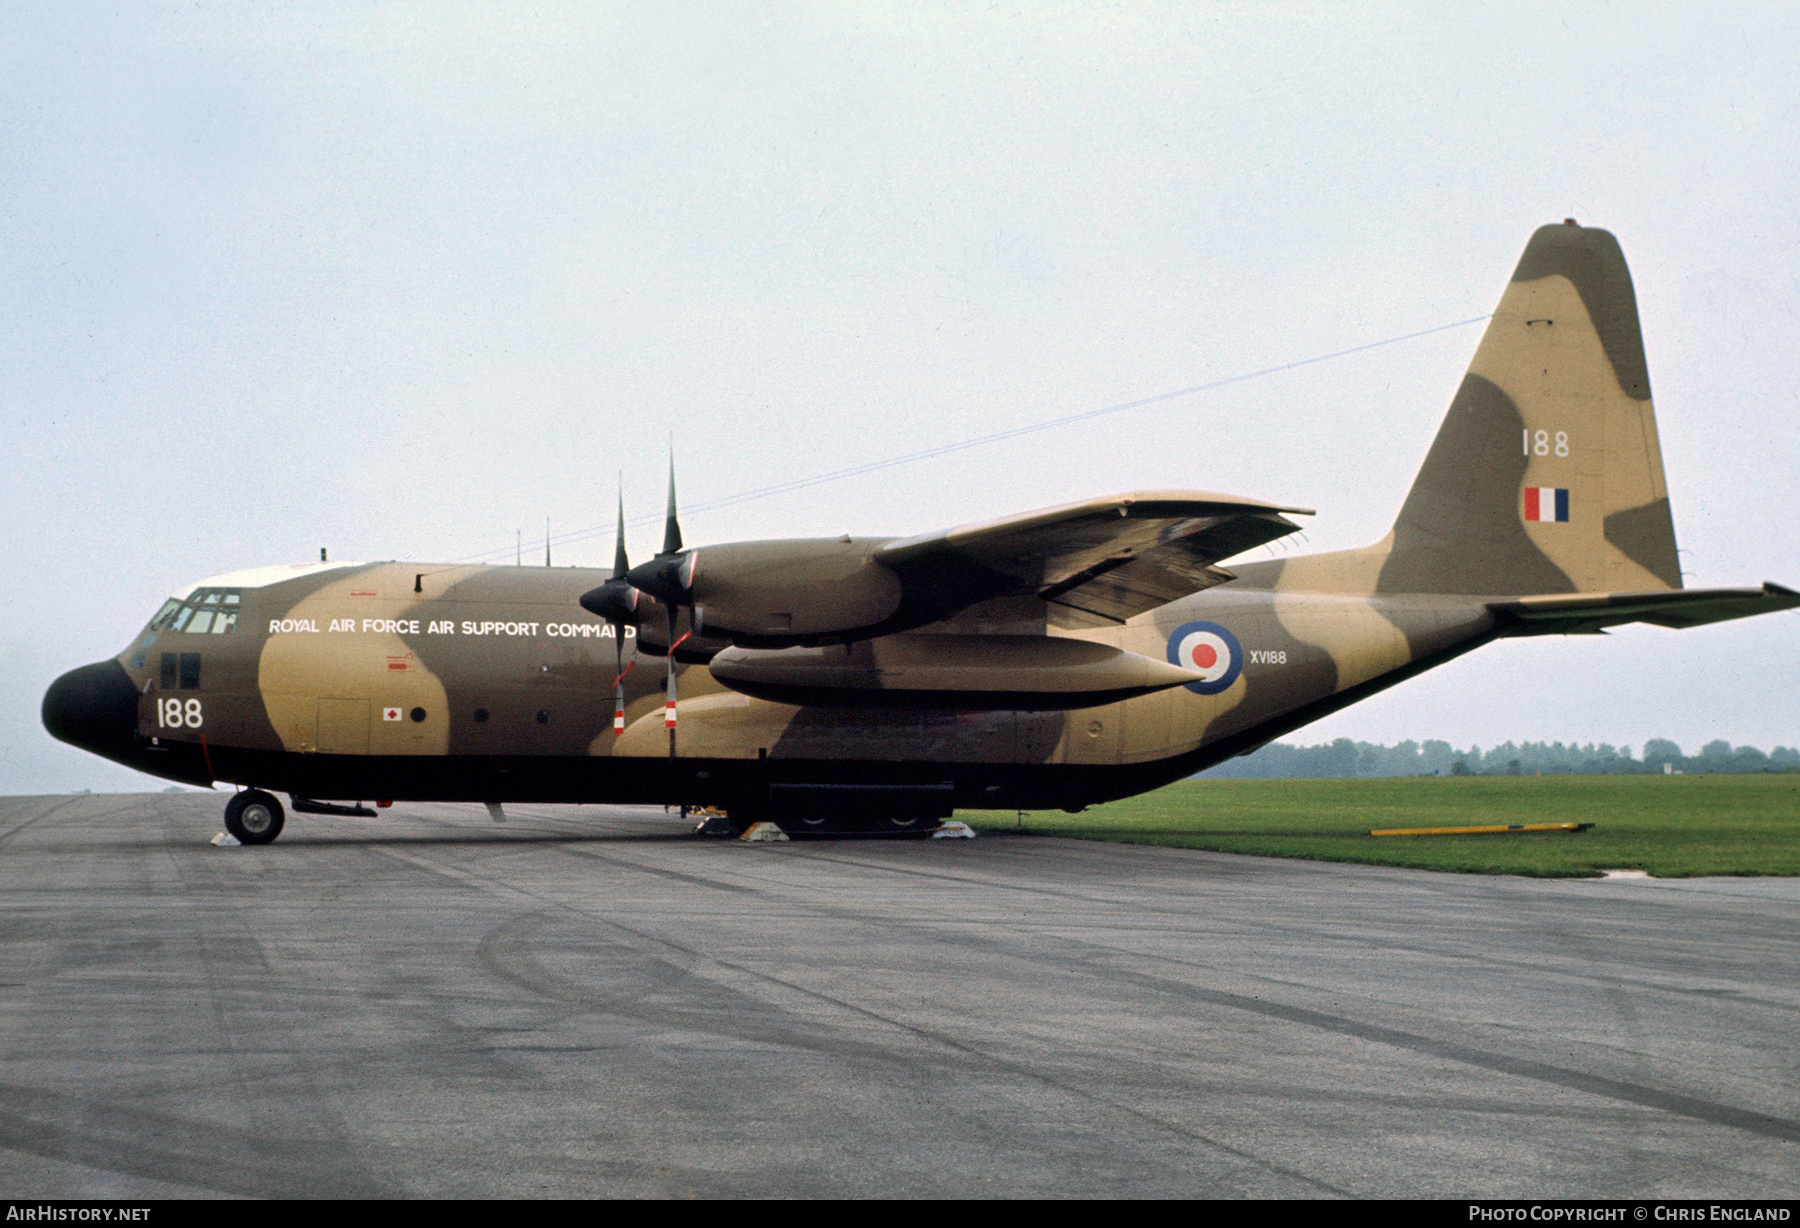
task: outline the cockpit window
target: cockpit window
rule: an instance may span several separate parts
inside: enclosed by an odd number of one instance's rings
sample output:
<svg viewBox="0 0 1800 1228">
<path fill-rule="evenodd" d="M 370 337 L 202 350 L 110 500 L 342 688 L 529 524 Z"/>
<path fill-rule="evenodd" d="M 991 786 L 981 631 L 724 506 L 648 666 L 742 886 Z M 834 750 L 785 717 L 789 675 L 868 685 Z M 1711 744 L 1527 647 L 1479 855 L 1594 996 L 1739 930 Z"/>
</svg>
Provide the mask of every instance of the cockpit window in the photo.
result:
<svg viewBox="0 0 1800 1228">
<path fill-rule="evenodd" d="M 241 603 L 241 588 L 201 588 L 195 590 L 184 599 L 169 599 L 151 622 L 151 631 L 167 630 L 192 634 L 226 634 L 235 628 Z"/>
</svg>

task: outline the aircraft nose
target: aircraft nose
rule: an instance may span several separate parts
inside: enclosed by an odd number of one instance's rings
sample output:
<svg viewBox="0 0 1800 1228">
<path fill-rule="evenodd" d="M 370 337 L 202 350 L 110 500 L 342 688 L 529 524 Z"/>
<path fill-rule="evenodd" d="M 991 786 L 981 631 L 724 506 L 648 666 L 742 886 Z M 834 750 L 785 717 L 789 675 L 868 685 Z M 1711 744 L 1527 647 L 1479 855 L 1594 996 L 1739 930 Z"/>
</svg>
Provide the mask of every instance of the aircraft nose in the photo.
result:
<svg viewBox="0 0 1800 1228">
<path fill-rule="evenodd" d="M 41 713 L 44 726 L 55 738 L 109 758 L 120 760 L 129 755 L 135 743 L 138 703 L 137 689 L 122 665 L 114 658 L 74 669 L 58 678 L 45 693 Z"/>
</svg>

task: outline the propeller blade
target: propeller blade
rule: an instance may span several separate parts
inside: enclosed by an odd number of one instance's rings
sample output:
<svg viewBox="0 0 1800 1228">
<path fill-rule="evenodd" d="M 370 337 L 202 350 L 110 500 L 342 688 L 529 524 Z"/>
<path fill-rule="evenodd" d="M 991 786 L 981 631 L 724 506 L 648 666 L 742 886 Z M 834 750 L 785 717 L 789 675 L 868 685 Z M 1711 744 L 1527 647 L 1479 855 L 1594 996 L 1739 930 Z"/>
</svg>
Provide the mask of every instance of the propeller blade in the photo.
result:
<svg viewBox="0 0 1800 1228">
<path fill-rule="evenodd" d="M 615 679 L 614 691 L 615 709 L 613 723 L 614 735 L 622 735 L 626 727 L 626 704 L 623 683 L 623 678 L 633 666 L 623 666 Z M 622 645 L 618 651 L 622 661 Z"/>
<path fill-rule="evenodd" d="M 618 515 L 614 565 L 611 579 L 622 579 L 630 569 L 626 547 L 621 474 L 621 488 L 618 500 Z"/>
<path fill-rule="evenodd" d="M 677 507 L 674 462 L 671 451 L 669 478 L 669 483 L 664 543 L 661 554 L 665 556 L 679 553 L 683 547 L 683 541 L 677 517 Z"/>
<path fill-rule="evenodd" d="M 628 577 L 629 567 L 625 538 L 622 492 L 619 501 L 619 515 L 613 573 L 607 582 L 583 594 L 578 603 L 590 612 L 606 620 L 613 629 L 622 668 L 623 629 L 627 625 L 637 625 L 640 590 Z"/>
<path fill-rule="evenodd" d="M 621 473 L 614 566 L 609 582 L 583 595 L 580 601 L 583 607 L 606 619 L 615 639 L 615 667 L 613 732 L 622 735 L 626 727 L 626 704 L 623 681 L 632 666 L 625 665 L 623 658 L 623 643 L 627 617 L 636 614 L 638 591 L 625 580 L 629 565 L 626 545 Z"/>
</svg>

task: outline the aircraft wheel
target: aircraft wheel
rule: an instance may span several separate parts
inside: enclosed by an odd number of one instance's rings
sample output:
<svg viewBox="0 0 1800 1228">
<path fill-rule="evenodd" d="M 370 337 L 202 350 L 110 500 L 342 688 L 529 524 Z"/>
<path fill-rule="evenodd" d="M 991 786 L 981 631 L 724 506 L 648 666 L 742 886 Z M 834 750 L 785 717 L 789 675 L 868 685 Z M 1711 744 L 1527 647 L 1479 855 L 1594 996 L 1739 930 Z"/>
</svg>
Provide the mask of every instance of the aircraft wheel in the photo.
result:
<svg viewBox="0 0 1800 1228">
<path fill-rule="evenodd" d="M 284 826 L 284 811 L 278 800 L 267 792 L 252 789 L 235 795 L 227 804 L 225 810 L 225 825 L 231 835 L 244 845 L 266 844 L 276 839 Z"/>
</svg>

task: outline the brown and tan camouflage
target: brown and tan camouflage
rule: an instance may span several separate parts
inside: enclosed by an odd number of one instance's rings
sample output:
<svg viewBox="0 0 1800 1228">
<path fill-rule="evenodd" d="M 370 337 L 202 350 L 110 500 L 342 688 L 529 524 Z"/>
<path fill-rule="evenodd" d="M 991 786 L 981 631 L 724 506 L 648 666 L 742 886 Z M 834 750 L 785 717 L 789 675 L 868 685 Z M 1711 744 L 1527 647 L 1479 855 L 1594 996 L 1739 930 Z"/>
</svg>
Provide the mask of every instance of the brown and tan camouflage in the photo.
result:
<svg viewBox="0 0 1800 1228">
<path fill-rule="evenodd" d="M 1634 294 L 1614 236 L 1570 223 L 1542 227 L 1530 241 L 1390 534 L 1365 549 L 1222 567 L 1221 561 L 1294 530 L 1295 509 L 1204 492 L 1141 491 L 911 538 L 738 543 L 683 551 L 672 507 L 666 552 L 638 569 L 613 569 L 322 563 L 218 576 L 176 596 L 124 653 L 60 678 L 44 699 L 45 725 L 62 739 L 169 780 L 243 785 L 227 816 L 242 839 L 273 839 L 282 816 L 268 789 L 302 800 L 612 801 L 723 807 L 733 818 L 916 825 L 962 808 L 1078 807 L 1159 786 L 1256 746 L 1501 636 L 1590 632 L 1631 620 L 1685 627 L 1800 605 L 1800 594 L 1778 587 L 1683 591 Z M 664 673 L 673 635 L 679 723 L 666 727 Z M 623 662 L 624 724 L 615 732 L 613 688 Z"/>
</svg>

